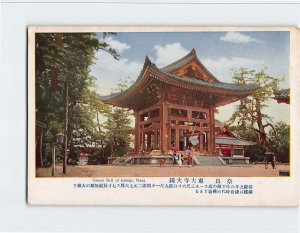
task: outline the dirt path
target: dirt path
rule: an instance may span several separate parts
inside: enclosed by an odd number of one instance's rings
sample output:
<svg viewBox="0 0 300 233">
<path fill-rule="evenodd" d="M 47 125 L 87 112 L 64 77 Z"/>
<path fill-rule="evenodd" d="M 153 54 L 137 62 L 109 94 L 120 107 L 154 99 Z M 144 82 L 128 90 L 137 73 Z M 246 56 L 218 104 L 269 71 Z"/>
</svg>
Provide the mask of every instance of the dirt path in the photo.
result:
<svg viewBox="0 0 300 233">
<path fill-rule="evenodd" d="M 72 166 L 67 166 L 67 174 L 65 175 L 62 174 L 62 166 L 60 165 L 56 166 L 56 176 L 79 177 L 177 177 L 181 176 L 184 177 L 188 176 L 201 177 L 270 177 L 279 176 L 279 170 L 289 170 L 289 165 L 278 165 L 276 169 L 265 169 L 263 164 L 259 164 L 257 165 L 223 166 L 195 166 L 191 168 L 185 167 L 175 167 L 169 166 L 163 167 L 137 166 L 120 166 L 98 165 Z M 37 168 L 37 177 L 51 177 L 51 168 Z"/>
</svg>

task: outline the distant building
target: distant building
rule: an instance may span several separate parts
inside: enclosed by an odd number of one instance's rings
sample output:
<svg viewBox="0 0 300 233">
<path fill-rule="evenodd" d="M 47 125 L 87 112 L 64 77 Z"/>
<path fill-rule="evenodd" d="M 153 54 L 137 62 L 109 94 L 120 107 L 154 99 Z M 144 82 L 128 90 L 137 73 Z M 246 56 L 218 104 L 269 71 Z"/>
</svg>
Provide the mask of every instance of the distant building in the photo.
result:
<svg viewBox="0 0 300 233">
<path fill-rule="evenodd" d="M 223 124 L 216 124 L 216 136 L 215 134 L 216 142 L 216 150 L 220 153 L 218 154 L 222 156 L 233 157 L 244 157 L 245 149 L 245 147 L 253 145 L 257 145 L 255 144 L 257 143 L 237 138 L 229 129 L 227 125 Z"/>
<path fill-rule="evenodd" d="M 282 89 L 278 91 L 274 91 L 274 95 L 273 99 L 274 99 L 279 103 L 291 104 L 290 103 L 290 89 Z"/>
</svg>

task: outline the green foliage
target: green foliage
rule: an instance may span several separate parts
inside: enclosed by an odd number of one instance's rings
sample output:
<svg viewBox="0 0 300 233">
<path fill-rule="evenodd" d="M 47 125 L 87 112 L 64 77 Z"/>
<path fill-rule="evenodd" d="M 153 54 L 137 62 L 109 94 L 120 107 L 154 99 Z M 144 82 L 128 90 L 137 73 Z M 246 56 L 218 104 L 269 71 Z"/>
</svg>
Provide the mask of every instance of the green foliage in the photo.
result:
<svg viewBox="0 0 300 233">
<path fill-rule="evenodd" d="M 259 72 L 253 70 L 249 70 L 245 68 L 241 68 L 239 71 L 235 72 L 233 79 L 235 83 L 248 84 L 256 84 L 259 88 L 251 95 L 241 100 L 239 105 L 236 107 L 235 111 L 229 121 L 230 124 L 237 124 L 237 132 L 238 136 L 251 138 L 252 141 L 258 142 L 264 152 L 268 150 L 269 143 L 268 141 L 266 127 L 272 127 L 272 119 L 267 115 L 263 113 L 263 109 L 268 106 L 268 102 L 269 98 L 273 95 L 273 91 L 277 89 L 280 79 L 270 76 L 266 73 L 266 69 L 264 69 Z M 250 134 L 247 136 L 245 135 Z"/>
<path fill-rule="evenodd" d="M 261 146 L 259 145 L 252 145 L 245 148 L 245 155 L 246 157 L 250 157 L 250 161 L 253 162 L 257 161 L 261 162 L 263 161 L 265 156 L 264 157 L 264 153 Z"/>
<path fill-rule="evenodd" d="M 260 88 L 252 95 L 241 100 L 239 105 L 238 105 L 229 122 L 234 125 L 229 128 L 239 137 L 251 141 L 257 142 L 258 145 L 246 147 L 245 155 L 250 157 L 252 161 L 262 161 L 264 158 L 264 154 L 268 149 L 274 152 L 278 161 L 283 162 L 289 162 L 289 132 L 290 128 L 287 124 L 280 122 L 273 125 L 270 117 L 262 112 L 267 105 L 269 99 L 277 88 L 280 80 L 266 74 L 265 70 L 258 72 L 242 68 L 236 72 L 233 79 L 237 83 L 256 83 Z M 271 127 L 269 131 L 266 130 L 267 127 Z"/>
<path fill-rule="evenodd" d="M 130 86 L 133 84 L 133 80 L 129 77 L 122 79 L 119 80 L 119 83 L 118 83 L 116 88 L 112 88 L 111 91 L 112 94 L 115 93 L 121 92 L 125 90 Z"/>
<path fill-rule="evenodd" d="M 106 134 L 107 139 L 111 149 L 111 153 L 116 156 L 124 156 L 130 149 L 131 138 L 129 133 L 131 121 L 130 118 L 130 114 L 129 110 L 122 108 L 114 107 L 105 114 L 107 120 L 105 124 Z M 123 80 L 122 79 L 116 88 L 111 91 L 115 92 L 120 92 L 127 88 L 131 83 L 131 79 L 127 78 Z"/>
<path fill-rule="evenodd" d="M 249 141 L 258 142 L 259 140 L 259 136 L 255 131 L 250 128 L 248 128 L 244 125 L 241 124 L 241 125 L 230 126 L 230 131 L 232 132 L 240 138 Z M 245 155 L 246 157 L 250 157 L 250 161 L 263 161 L 264 157 L 264 155 L 261 147 L 258 143 L 258 145 L 253 145 L 245 147 Z"/>
<path fill-rule="evenodd" d="M 248 128 L 244 125 L 237 125 L 233 126 L 230 126 L 229 128 L 232 133 L 233 131 L 233 134 L 238 136 L 240 138 L 249 141 L 257 142 L 259 139 L 258 134 L 253 130 L 249 128 Z"/>
<path fill-rule="evenodd" d="M 236 110 L 230 120 L 232 122 L 237 120 L 239 124 L 252 128 L 256 126 L 257 128 L 260 123 L 260 114 L 262 114 L 263 120 L 270 120 L 270 117 L 262 113 L 263 109 L 268 106 L 267 102 L 272 95 L 273 95 L 273 91 L 277 89 L 280 80 L 276 78 L 270 76 L 266 74 L 265 69 L 264 69 L 259 72 L 253 70 L 249 70 L 245 68 L 241 68 L 239 71 L 235 72 L 233 79 L 235 83 L 248 84 L 255 84 L 259 87 L 254 94 L 242 99 L 236 109 Z"/>
<path fill-rule="evenodd" d="M 99 41 L 95 33 L 37 33 L 35 37 L 36 41 L 36 115 L 36 119 L 46 124 L 43 147 L 45 164 L 51 164 L 51 144 L 53 136 L 59 132 L 63 132 L 64 114 L 64 97 L 65 83 L 68 79 L 69 92 L 68 96 L 69 106 L 68 142 L 70 149 L 70 154 L 75 160 L 78 153 L 74 148 L 74 144 L 85 145 L 95 141 L 104 138 L 100 123 L 95 121 L 99 114 L 109 109 L 101 103 L 99 96 L 96 92 L 92 91 L 95 87 L 94 82 L 95 78 L 90 75 L 90 67 L 93 63 L 95 52 L 98 50 L 103 50 L 110 53 L 114 58 L 118 59 L 119 55 L 109 44 Z M 59 148 L 58 153 L 58 159 L 60 159 L 62 154 Z M 107 35 L 112 33 L 104 33 Z"/>
<path fill-rule="evenodd" d="M 289 161 L 289 156 L 290 148 L 289 150 L 290 136 L 290 126 L 285 123 L 281 122 L 275 124 L 273 129 L 270 130 L 269 134 L 270 146 L 270 150 L 274 152 L 276 157 L 276 160 L 284 163 L 288 163 Z"/>
<path fill-rule="evenodd" d="M 130 145 L 129 144 L 131 140 L 128 132 L 130 128 L 130 125 L 131 121 L 129 118 L 130 114 L 127 110 L 119 108 L 113 108 L 111 112 L 107 114 L 108 119 L 106 123 L 105 127 L 107 131 L 107 140 L 109 140 L 110 144 L 113 146 L 115 155 L 120 156 L 126 154 L 127 150 L 128 150 Z"/>
</svg>

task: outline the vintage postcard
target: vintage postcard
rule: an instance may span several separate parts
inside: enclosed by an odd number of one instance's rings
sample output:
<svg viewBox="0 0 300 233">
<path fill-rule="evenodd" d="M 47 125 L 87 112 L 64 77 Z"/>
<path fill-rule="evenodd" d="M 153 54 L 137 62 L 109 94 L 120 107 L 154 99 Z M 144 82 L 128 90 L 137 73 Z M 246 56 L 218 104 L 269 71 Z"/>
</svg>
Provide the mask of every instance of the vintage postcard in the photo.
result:
<svg viewBox="0 0 300 233">
<path fill-rule="evenodd" d="M 57 27 L 31 26 L 28 30 L 28 204 L 79 205 L 176 205 L 207 206 L 299 206 L 299 118 L 300 50 L 300 35 L 297 28 L 287 27 L 92 27 Z"/>
</svg>

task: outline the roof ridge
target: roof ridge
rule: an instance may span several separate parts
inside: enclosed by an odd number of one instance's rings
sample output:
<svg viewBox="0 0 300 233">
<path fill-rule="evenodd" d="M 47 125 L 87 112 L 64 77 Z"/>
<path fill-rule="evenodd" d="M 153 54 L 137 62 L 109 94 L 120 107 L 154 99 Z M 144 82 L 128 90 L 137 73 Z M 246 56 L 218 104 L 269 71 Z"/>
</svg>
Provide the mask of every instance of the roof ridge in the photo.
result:
<svg viewBox="0 0 300 233">
<path fill-rule="evenodd" d="M 181 64 L 181 66 L 183 66 L 189 62 L 193 59 L 195 58 L 200 65 L 205 71 L 210 76 L 217 82 L 220 82 L 205 66 L 200 60 L 197 55 L 196 50 L 193 48 L 188 54 L 176 61 L 164 67 L 160 68 L 160 70 L 168 72 L 178 69 L 179 68 L 175 66 L 178 64 L 179 64 L 185 60 L 187 60 L 185 64 Z M 173 69 L 171 68 L 174 67 Z"/>
<path fill-rule="evenodd" d="M 193 48 L 188 54 L 181 58 L 161 68 L 160 69 L 162 70 L 167 68 L 171 66 L 175 66 L 174 65 L 181 62 L 189 57 L 195 57 L 197 56 L 196 53 L 195 49 Z"/>
<path fill-rule="evenodd" d="M 215 78 L 215 81 L 220 82 L 220 80 L 219 80 L 215 77 L 216 76 L 212 74 L 204 65 L 196 55 L 196 58 L 197 60 L 204 69 L 210 76 L 211 74 L 211 78 L 212 76 L 214 80 Z"/>
</svg>

